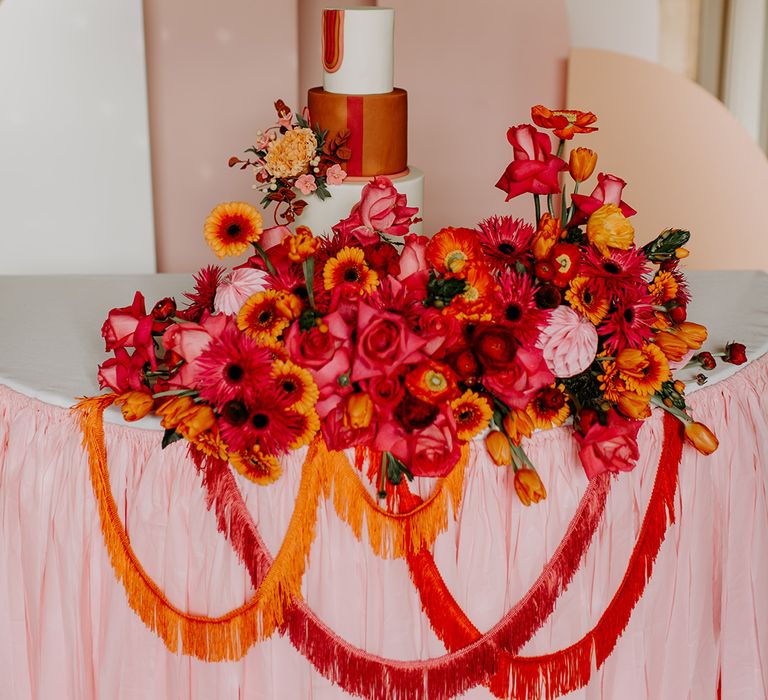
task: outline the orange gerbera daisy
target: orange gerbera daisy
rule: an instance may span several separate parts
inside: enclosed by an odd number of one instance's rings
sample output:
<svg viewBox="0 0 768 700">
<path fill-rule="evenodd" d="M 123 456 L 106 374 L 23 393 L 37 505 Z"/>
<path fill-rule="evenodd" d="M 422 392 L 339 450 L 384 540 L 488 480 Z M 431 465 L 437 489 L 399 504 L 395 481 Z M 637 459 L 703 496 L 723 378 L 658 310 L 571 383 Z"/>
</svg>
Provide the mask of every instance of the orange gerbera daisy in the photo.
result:
<svg viewBox="0 0 768 700">
<path fill-rule="evenodd" d="M 555 136 L 560 139 L 571 140 L 576 133 L 590 133 L 596 131 L 597 127 L 589 126 L 596 122 L 597 118 L 594 113 L 575 110 L 551 110 L 541 105 L 537 105 L 531 108 L 531 115 L 535 124 L 542 128 L 552 129 Z"/>
<path fill-rule="evenodd" d="M 277 339 L 297 315 L 300 310 L 300 302 L 297 310 L 296 306 L 288 299 L 293 295 L 280 290 L 268 289 L 257 293 L 248 298 L 238 314 L 237 319 L 238 328 L 249 336 L 258 340 L 265 339 Z"/>
<path fill-rule="evenodd" d="M 306 412 L 313 409 L 319 399 L 319 391 L 309 371 L 289 361 L 278 360 L 272 364 L 272 376 L 275 380 L 279 392 L 289 399 L 291 407 L 301 412 Z"/>
<path fill-rule="evenodd" d="M 570 411 L 566 398 L 564 384 L 557 385 L 553 384 L 536 392 L 526 408 L 527 412 L 531 418 L 535 428 L 544 429 L 560 426 L 568 416 Z"/>
<path fill-rule="evenodd" d="M 377 273 L 367 266 L 362 248 L 347 247 L 343 248 L 333 257 L 326 262 L 323 271 L 324 288 L 329 291 L 343 284 L 350 284 L 358 286 L 361 292 L 369 293 L 375 290 L 379 282 Z"/>
<path fill-rule="evenodd" d="M 227 459 L 227 450 L 226 445 L 223 441 L 217 428 L 215 427 L 210 430 L 201 433 L 192 441 L 196 449 L 206 455 L 216 458 L 223 459 Z"/>
<path fill-rule="evenodd" d="M 639 349 L 628 348 L 620 351 L 616 358 L 616 366 L 619 370 L 620 378 L 625 382 L 627 389 L 642 395 L 652 394 L 661 389 L 662 384 L 670 379 L 671 374 L 666 356 L 658 346 L 650 343 Z"/>
<path fill-rule="evenodd" d="M 247 451 L 230 454 L 230 463 L 242 475 L 255 483 L 262 485 L 267 485 L 277 480 L 282 475 L 282 467 L 275 456 L 264 453 L 258 446 L 254 446 Z"/>
<path fill-rule="evenodd" d="M 460 440 L 469 440 L 487 428 L 493 412 L 487 399 L 468 389 L 458 398 L 450 403 L 457 427 L 457 434 Z"/>
<path fill-rule="evenodd" d="M 296 450 L 303 446 L 310 444 L 320 429 L 320 420 L 316 411 L 313 409 L 307 411 L 298 410 L 296 413 L 299 417 L 300 430 L 297 438 L 288 446 L 292 450 Z"/>
<path fill-rule="evenodd" d="M 678 283 L 670 271 L 659 271 L 649 285 L 649 292 L 655 304 L 660 305 L 677 297 L 678 290 Z"/>
<path fill-rule="evenodd" d="M 430 404 L 439 405 L 458 396 L 457 377 L 453 370 L 445 364 L 431 360 L 424 360 L 405 376 L 405 381 L 406 386 L 412 395 L 421 400 Z"/>
<path fill-rule="evenodd" d="M 427 243 L 426 256 L 428 261 L 439 273 L 450 276 L 465 277 L 468 271 L 476 262 L 482 258 L 482 252 L 477 236 L 477 232 L 470 229 L 449 227 L 441 230 Z"/>
<path fill-rule="evenodd" d="M 591 278 L 584 276 L 578 276 L 570 282 L 569 289 L 565 292 L 565 297 L 573 309 L 585 316 L 595 325 L 599 325 L 606 315 L 610 306 L 610 300 L 604 288 Z"/>
<path fill-rule="evenodd" d="M 247 250 L 250 244 L 258 241 L 262 233 L 262 216 L 253 205 L 242 202 L 228 202 L 220 204 L 214 208 L 207 218 L 204 225 L 204 235 L 208 244 L 219 258 L 240 255 Z"/>
</svg>

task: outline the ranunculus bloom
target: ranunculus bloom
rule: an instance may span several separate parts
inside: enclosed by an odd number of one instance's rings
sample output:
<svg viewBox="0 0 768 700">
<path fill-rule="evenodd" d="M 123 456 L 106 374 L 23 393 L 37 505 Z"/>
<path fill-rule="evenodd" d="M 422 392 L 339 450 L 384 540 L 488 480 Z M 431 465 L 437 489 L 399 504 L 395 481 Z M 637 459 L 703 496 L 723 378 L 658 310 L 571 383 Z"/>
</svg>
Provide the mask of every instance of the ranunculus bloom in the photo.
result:
<svg viewBox="0 0 768 700">
<path fill-rule="evenodd" d="M 546 490 L 538 474 L 535 470 L 527 468 L 519 468 L 515 474 L 514 483 L 515 490 L 521 503 L 526 507 L 546 499 Z"/>
<path fill-rule="evenodd" d="M 604 257 L 609 257 L 611 249 L 629 250 L 634 240 L 634 228 L 627 218 L 622 213 L 618 206 L 611 204 L 605 204 L 591 214 L 587 223 L 586 232 L 590 243 L 597 248 Z"/>
<path fill-rule="evenodd" d="M 604 472 L 631 471 L 636 465 L 639 454 L 637 435 L 641 425 L 641 421 L 626 419 L 612 409 L 607 412 L 607 422 L 604 426 L 598 421 L 596 412 L 589 409 L 581 412 L 580 431 L 575 433 L 575 437 L 580 447 L 579 456 L 588 478 L 591 479 Z"/>
<path fill-rule="evenodd" d="M 514 358 L 520 344 L 515 335 L 514 330 L 508 327 L 491 323 L 482 323 L 475 328 L 471 341 L 475 355 L 484 369 L 488 371 L 500 371 L 508 369 Z"/>
<path fill-rule="evenodd" d="M 506 201 L 525 193 L 548 194 L 561 192 L 557 175 L 568 166 L 564 161 L 551 153 L 552 148 L 551 139 L 547 134 L 537 131 L 532 125 L 522 125 L 515 127 L 510 127 L 507 133 L 508 140 L 513 147 L 514 160 L 510 163 L 495 186 L 507 193 Z"/>
<path fill-rule="evenodd" d="M 232 271 L 230 277 L 219 285 L 214 302 L 214 308 L 216 312 L 236 316 L 247 299 L 254 294 L 265 290 L 267 286 L 265 282 L 267 275 L 265 271 L 252 268 L 239 268 Z"/>
<path fill-rule="evenodd" d="M 586 181 L 592 174 L 595 168 L 597 161 L 597 154 L 592 150 L 588 148 L 575 148 L 570 152 L 569 163 L 569 172 L 574 180 L 579 183 Z"/>
<path fill-rule="evenodd" d="M 588 220 L 589 216 L 604 204 L 614 204 L 618 206 L 625 217 L 630 217 L 637 213 L 636 211 L 622 200 L 622 192 L 626 185 L 625 181 L 611 174 L 598 173 L 598 183 L 591 194 L 587 196 L 578 194 L 572 194 L 572 200 L 575 207 L 574 214 L 568 226 L 576 226 L 582 224 Z"/>
<path fill-rule="evenodd" d="M 383 374 L 389 374 L 405 363 L 417 362 L 427 341 L 408 329 L 403 317 L 393 313 L 377 310 L 360 301 L 358 309 L 356 356 L 352 370 L 352 381 L 359 381 Z"/>
<path fill-rule="evenodd" d="M 112 309 L 102 327 L 101 332 L 104 337 L 107 351 L 111 351 L 117 348 L 145 346 L 151 335 L 153 320 L 151 316 L 147 315 L 145 308 L 145 301 L 141 292 L 137 291 L 131 306 Z"/>
<path fill-rule="evenodd" d="M 567 378 L 585 371 L 593 362 L 597 351 L 598 335 L 595 327 L 590 321 L 567 306 L 560 306 L 551 311 L 547 325 L 542 328 L 537 345 L 541 349 L 548 368 L 556 377 Z"/>
<path fill-rule="evenodd" d="M 590 126 L 597 121 L 596 115 L 590 112 L 585 112 L 577 110 L 551 110 L 541 105 L 535 105 L 531 110 L 531 117 L 535 124 L 543 128 L 552 129 L 555 136 L 560 139 L 571 140 L 576 133 L 590 133 L 596 131 L 597 127 Z"/>
<path fill-rule="evenodd" d="M 384 176 L 377 176 L 363 188 L 360 202 L 353 207 L 349 217 L 332 228 L 336 233 L 353 233 L 363 245 L 379 241 L 378 233 L 396 236 L 406 235 L 418 212 L 418 207 L 407 207 L 407 196 L 399 193 L 390 179 Z"/>
<path fill-rule="evenodd" d="M 524 409 L 537 391 L 554 380 L 554 376 L 547 366 L 539 349 L 520 347 L 515 355 L 514 360 L 503 371 L 486 372 L 483 378 L 483 383 L 487 389 L 494 393 L 512 408 Z"/>
</svg>

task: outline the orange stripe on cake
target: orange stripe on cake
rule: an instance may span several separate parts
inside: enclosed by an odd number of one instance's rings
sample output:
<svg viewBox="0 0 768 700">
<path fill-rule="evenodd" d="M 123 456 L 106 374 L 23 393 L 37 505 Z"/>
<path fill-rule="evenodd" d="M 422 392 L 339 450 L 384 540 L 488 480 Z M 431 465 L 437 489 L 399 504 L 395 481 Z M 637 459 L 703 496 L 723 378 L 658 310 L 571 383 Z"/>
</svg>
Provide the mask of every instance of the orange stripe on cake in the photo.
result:
<svg viewBox="0 0 768 700">
<path fill-rule="evenodd" d="M 334 73 L 340 68 L 343 58 L 343 38 L 344 10 L 325 9 L 323 13 L 322 49 L 323 57 L 323 63 L 325 71 L 329 73 Z"/>
</svg>

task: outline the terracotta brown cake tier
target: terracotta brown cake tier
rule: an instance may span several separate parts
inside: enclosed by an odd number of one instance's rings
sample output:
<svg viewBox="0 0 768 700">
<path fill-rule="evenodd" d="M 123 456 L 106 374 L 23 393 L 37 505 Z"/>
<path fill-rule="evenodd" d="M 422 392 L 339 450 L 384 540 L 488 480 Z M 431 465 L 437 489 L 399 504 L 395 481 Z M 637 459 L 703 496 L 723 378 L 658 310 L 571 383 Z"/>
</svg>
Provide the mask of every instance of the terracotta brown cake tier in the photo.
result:
<svg viewBox="0 0 768 700">
<path fill-rule="evenodd" d="M 317 86 L 308 90 L 308 104 L 311 122 L 328 132 L 328 137 L 332 138 L 340 131 L 349 130 L 350 136 L 347 144 L 351 151 L 351 157 L 343 166 L 350 177 L 369 177 L 377 175 L 394 175 L 407 170 L 407 92 L 399 87 L 388 93 L 364 95 L 350 95 L 331 93 Z"/>
</svg>

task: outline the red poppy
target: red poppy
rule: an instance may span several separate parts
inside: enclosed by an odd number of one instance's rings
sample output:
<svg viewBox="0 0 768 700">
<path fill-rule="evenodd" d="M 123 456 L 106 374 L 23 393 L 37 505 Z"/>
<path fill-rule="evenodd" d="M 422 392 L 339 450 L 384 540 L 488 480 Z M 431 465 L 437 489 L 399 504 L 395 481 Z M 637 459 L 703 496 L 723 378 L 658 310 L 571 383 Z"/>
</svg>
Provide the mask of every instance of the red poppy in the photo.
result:
<svg viewBox="0 0 768 700">
<path fill-rule="evenodd" d="M 560 139 L 571 140 L 576 133 L 590 133 L 596 131 L 597 127 L 589 126 L 597 121 L 597 117 L 593 113 L 574 110 L 551 110 L 541 105 L 537 105 L 531 108 L 531 115 L 534 122 L 539 127 L 553 130 L 554 135 Z"/>
</svg>

